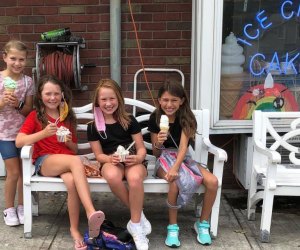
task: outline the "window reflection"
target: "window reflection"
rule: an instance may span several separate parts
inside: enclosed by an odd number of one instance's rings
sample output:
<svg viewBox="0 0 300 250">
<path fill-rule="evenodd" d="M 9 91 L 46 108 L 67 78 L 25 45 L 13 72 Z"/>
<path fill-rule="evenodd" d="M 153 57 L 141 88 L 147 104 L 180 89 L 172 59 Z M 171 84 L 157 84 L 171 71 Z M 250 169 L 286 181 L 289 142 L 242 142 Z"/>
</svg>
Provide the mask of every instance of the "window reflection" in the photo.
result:
<svg viewBox="0 0 300 250">
<path fill-rule="evenodd" d="M 220 120 L 224 119 L 243 120 L 252 118 L 252 112 L 256 109 L 279 112 L 299 110 L 300 98 L 300 80 L 299 76 L 300 64 L 300 31 L 299 27 L 300 15 L 300 1 L 295 1 L 287 0 L 283 1 L 277 0 L 266 0 L 262 1 L 252 0 L 225 0 L 223 12 L 223 33 L 221 65 L 220 108 Z M 264 84 L 269 72 L 273 81 L 272 85 Z"/>
</svg>

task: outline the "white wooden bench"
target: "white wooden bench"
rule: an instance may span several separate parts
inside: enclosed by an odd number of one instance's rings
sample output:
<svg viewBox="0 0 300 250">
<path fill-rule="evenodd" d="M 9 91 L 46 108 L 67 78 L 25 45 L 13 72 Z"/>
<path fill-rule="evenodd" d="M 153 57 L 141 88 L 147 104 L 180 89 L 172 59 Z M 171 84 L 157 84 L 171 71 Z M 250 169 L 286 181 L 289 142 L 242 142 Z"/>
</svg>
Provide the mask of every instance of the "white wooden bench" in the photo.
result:
<svg viewBox="0 0 300 250">
<path fill-rule="evenodd" d="M 31 157 L 32 153 L 32 146 L 26 146 L 22 148 L 21 155 L 23 163 L 24 209 L 24 234 L 25 238 L 31 238 L 32 234 L 32 213 L 38 215 L 37 192 L 44 191 L 67 191 L 61 178 L 57 177 L 45 177 L 32 175 L 34 168 Z M 219 186 L 216 200 L 211 215 L 211 233 L 213 237 L 217 236 L 218 221 L 220 204 L 222 181 L 224 161 L 228 158 L 225 151 L 212 145 L 209 139 L 209 114 L 208 110 L 195 110 L 194 113 L 196 117 L 198 125 L 194 149 L 190 148 L 191 153 L 195 160 L 204 164 L 208 162 L 208 153 L 214 153 L 213 172 L 217 177 L 219 182 Z M 153 155 L 146 155 L 149 161 L 148 168 L 148 176 L 144 182 L 144 189 L 146 193 L 168 193 L 168 183 L 164 180 L 153 177 L 155 158 Z M 150 114 L 155 108 L 148 104 L 137 100 L 125 98 L 126 107 L 131 108 L 135 105 L 139 114 L 142 110 L 147 114 L 136 115 L 137 122 L 147 122 Z M 86 132 L 87 126 L 87 121 L 93 119 L 92 108 L 92 103 L 88 105 L 74 109 L 78 122 L 78 131 Z M 105 180 L 100 178 L 88 178 L 91 192 L 111 192 L 110 188 Z M 88 142 L 77 144 L 80 150 L 90 148 Z M 93 153 L 83 154 L 90 159 L 94 158 Z M 151 143 L 145 142 L 146 149 L 151 149 Z M 204 189 L 201 185 L 197 193 L 203 193 Z M 142 134 L 148 133 L 147 128 L 142 128 Z"/>
<path fill-rule="evenodd" d="M 263 200 L 260 230 L 260 238 L 262 242 L 270 242 L 270 231 L 274 196 L 300 196 L 300 159 L 296 158 L 300 152 L 299 144 L 300 128 L 300 112 L 267 112 L 255 111 L 253 118 L 253 143 L 254 147 L 253 158 L 253 162 L 248 199 L 247 212 L 249 220 L 254 220 L 255 216 L 256 204 L 261 200 Z M 290 128 L 283 128 L 282 124 L 289 124 Z M 282 161 L 282 157 L 287 155 L 289 159 Z"/>
</svg>

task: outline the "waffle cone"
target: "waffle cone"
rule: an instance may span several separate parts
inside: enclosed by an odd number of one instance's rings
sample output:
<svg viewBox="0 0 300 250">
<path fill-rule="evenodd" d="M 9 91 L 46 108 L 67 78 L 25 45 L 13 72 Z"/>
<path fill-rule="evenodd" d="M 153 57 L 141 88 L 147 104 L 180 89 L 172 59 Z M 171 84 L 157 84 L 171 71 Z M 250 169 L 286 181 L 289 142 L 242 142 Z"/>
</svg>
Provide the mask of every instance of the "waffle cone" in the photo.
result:
<svg viewBox="0 0 300 250">
<path fill-rule="evenodd" d="M 164 132 L 168 132 L 169 128 L 169 127 L 162 126 L 161 125 L 160 130 Z"/>
<path fill-rule="evenodd" d="M 16 88 L 5 88 L 5 91 L 10 93 L 14 93 L 15 89 Z"/>
</svg>

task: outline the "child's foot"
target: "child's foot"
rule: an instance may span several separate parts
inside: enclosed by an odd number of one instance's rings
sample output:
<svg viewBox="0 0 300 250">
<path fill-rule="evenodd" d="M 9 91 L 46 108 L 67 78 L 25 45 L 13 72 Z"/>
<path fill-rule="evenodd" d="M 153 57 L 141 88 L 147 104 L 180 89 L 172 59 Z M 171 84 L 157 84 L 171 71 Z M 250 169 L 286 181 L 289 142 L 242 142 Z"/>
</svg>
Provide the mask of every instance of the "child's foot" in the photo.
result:
<svg viewBox="0 0 300 250">
<path fill-rule="evenodd" d="M 152 229 L 151 225 L 149 221 L 145 216 L 143 212 L 143 210 L 141 214 L 141 218 L 140 222 L 143 230 L 143 232 L 145 235 L 149 235 L 151 233 Z"/>
<path fill-rule="evenodd" d="M 141 227 L 140 223 L 132 223 L 131 220 L 130 220 L 127 225 L 127 229 L 133 238 L 137 250 L 148 250 L 149 246 L 149 241 L 146 237 L 142 229 L 142 225 Z"/>
<path fill-rule="evenodd" d="M 87 250 L 87 246 L 83 240 L 84 239 L 74 239 L 74 249 L 77 250 Z"/>
<path fill-rule="evenodd" d="M 18 205 L 16 210 L 17 212 L 18 217 L 20 224 L 24 224 L 24 209 L 23 205 Z"/>
<path fill-rule="evenodd" d="M 100 227 L 103 222 L 105 218 L 105 216 L 103 212 L 101 211 L 96 211 L 90 215 L 88 219 L 89 235 L 90 238 L 93 238 L 98 236 L 100 231 Z"/>
<path fill-rule="evenodd" d="M 16 209 L 15 207 L 10 207 L 12 208 L 8 208 L 3 211 L 4 220 L 6 225 L 11 226 L 16 226 L 20 224 L 17 214 Z"/>
<path fill-rule="evenodd" d="M 180 246 L 180 242 L 178 237 L 179 235 L 179 226 L 176 224 L 170 224 L 172 225 L 168 225 L 167 230 L 168 231 L 166 241 L 165 239 L 165 244 L 170 247 L 178 247 Z"/>
<path fill-rule="evenodd" d="M 199 221 L 195 222 L 194 227 L 195 230 L 197 234 L 197 240 L 200 244 L 205 245 L 210 245 L 212 243 L 210 233 L 210 225 L 207 221 L 203 220 L 202 222 Z"/>
<path fill-rule="evenodd" d="M 72 230 L 72 228 L 70 228 L 70 232 L 72 237 L 74 241 L 74 249 L 77 250 L 86 250 L 87 248 L 87 246 L 84 241 L 82 236 L 78 230 Z"/>
</svg>

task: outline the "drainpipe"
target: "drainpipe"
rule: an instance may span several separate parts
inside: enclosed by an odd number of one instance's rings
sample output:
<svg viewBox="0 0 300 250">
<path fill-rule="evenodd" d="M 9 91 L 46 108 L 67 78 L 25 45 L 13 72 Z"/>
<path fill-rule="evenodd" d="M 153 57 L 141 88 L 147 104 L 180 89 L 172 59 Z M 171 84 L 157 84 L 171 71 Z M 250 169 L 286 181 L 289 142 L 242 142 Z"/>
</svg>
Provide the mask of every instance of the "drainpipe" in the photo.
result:
<svg viewBox="0 0 300 250">
<path fill-rule="evenodd" d="M 110 64 L 111 78 L 116 81 L 120 86 L 121 84 L 121 1 L 119 0 L 111 0 L 110 3 Z"/>
</svg>

